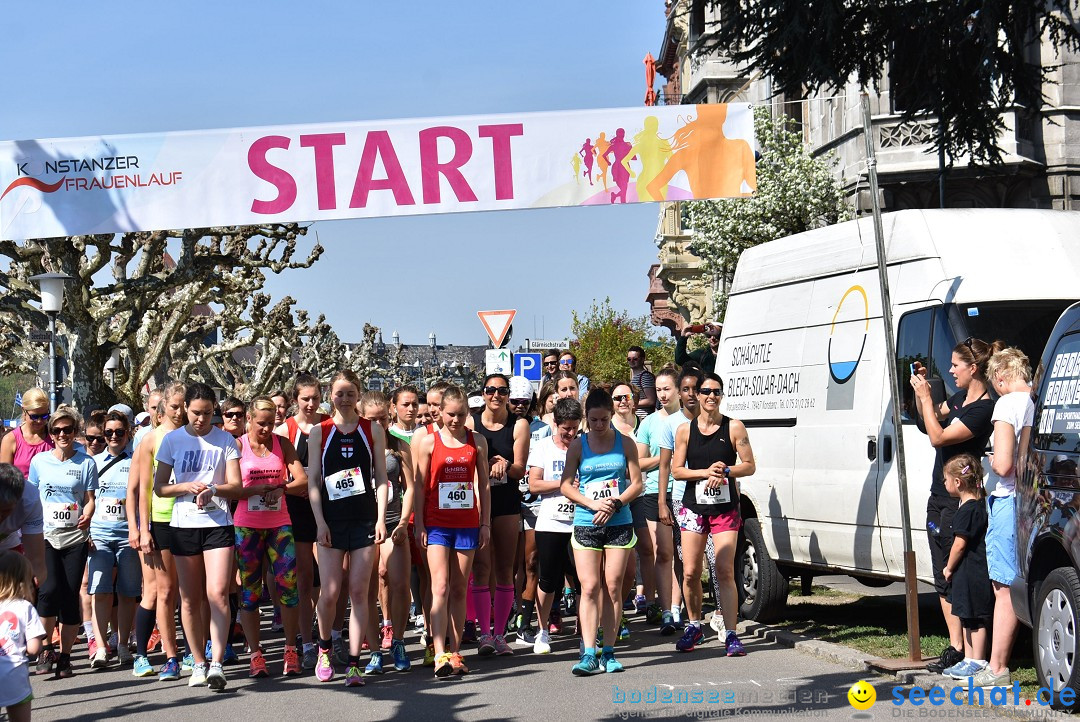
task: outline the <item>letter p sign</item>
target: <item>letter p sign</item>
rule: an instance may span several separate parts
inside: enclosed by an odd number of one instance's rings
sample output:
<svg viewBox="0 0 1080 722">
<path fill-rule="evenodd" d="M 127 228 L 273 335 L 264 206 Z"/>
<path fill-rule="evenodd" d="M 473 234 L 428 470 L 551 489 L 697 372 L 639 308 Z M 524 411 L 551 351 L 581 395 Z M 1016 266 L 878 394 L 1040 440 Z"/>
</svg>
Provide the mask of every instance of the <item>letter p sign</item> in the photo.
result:
<svg viewBox="0 0 1080 722">
<path fill-rule="evenodd" d="M 541 361 L 542 355 L 539 353 L 518 353 L 513 356 L 514 375 L 522 376 L 533 382 L 539 382 L 541 379 Z"/>
</svg>

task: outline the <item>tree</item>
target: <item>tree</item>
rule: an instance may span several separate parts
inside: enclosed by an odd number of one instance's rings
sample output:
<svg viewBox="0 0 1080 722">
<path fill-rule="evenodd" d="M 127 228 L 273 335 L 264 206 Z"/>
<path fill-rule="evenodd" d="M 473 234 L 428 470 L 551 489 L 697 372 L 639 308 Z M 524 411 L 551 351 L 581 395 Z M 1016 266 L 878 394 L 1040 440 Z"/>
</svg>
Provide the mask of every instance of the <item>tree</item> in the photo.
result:
<svg viewBox="0 0 1080 722">
<path fill-rule="evenodd" d="M 35 360 L 26 347 L 27 327 L 45 328 L 46 318 L 32 303 L 38 301 L 38 291 L 27 278 L 43 271 L 61 271 L 71 276 L 60 317 L 60 332 L 65 341 L 75 404 L 83 408 L 104 407 L 118 400 L 138 408 L 143 387 L 177 356 L 181 365 L 207 359 L 228 351 L 220 343 L 204 343 L 213 329 L 223 329 L 223 339 L 244 335 L 250 345 L 279 331 L 277 327 L 254 324 L 247 312 L 263 310 L 270 301 L 261 293 L 267 273 L 311 267 L 324 250 L 317 243 L 304 260 L 297 260 L 297 240 L 307 229 L 293 224 L 208 228 L 28 240 L 24 242 L 0 241 L 0 255 L 9 259 L 8 267 L 0 273 L 0 374 L 31 371 Z M 122 348 L 123 358 L 113 389 L 108 386 L 102 369 L 113 348 Z"/>
<path fill-rule="evenodd" d="M 655 371 L 672 362 L 674 357 L 674 344 L 669 340 L 654 341 L 651 337 L 653 329 L 646 317 L 631 317 L 627 311 L 615 311 L 608 297 L 600 304 L 593 303 L 587 313 L 581 316 L 573 310 L 571 331 L 575 338 L 571 342 L 571 350 L 577 355 L 577 372 L 586 375 L 594 382 L 606 382 L 629 381 L 631 373 L 626 360 L 627 348 L 635 345 L 644 347 L 649 366 Z"/>
<path fill-rule="evenodd" d="M 714 303 L 721 319 L 726 309 L 726 292 L 742 251 L 765 242 L 848 219 L 852 213 L 844 202 L 842 188 L 831 171 L 836 162 L 833 156 L 814 157 L 795 128 L 793 121 L 782 114 L 774 118 L 765 106 L 755 109 L 755 132 L 760 154 L 757 164 L 758 191 L 751 198 L 713 201 L 692 201 L 682 205 L 693 234 L 689 250 L 704 261 L 704 270 L 726 280 Z"/>
<path fill-rule="evenodd" d="M 853 77 L 864 88 L 878 85 L 889 68 L 902 83 L 904 120 L 930 112 L 941 120 L 941 132 L 936 141 L 953 158 L 968 152 L 974 162 L 1001 162 L 998 134 L 1004 127 L 1000 114 L 1015 103 L 1037 112 L 1043 101 L 1042 87 L 1052 69 L 1030 53 L 1030 44 L 1045 35 L 1057 49 L 1080 49 L 1080 35 L 1073 14 L 1074 0 L 955 0 L 951 2 L 928 2 L 921 0 L 709 0 L 718 9 L 721 20 L 708 47 L 772 78 L 775 90 L 790 98 L 804 97 L 804 93 L 841 88 Z"/>
</svg>

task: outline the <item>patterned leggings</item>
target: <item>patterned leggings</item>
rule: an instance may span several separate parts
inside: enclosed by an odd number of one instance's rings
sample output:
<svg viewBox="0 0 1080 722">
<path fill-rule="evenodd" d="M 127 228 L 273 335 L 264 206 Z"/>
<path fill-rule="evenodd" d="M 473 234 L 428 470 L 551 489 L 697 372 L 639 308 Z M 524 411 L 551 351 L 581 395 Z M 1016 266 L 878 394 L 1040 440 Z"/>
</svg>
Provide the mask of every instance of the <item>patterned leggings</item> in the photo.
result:
<svg viewBox="0 0 1080 722">
<path fill-rule="evenodd" d="M 272 567 L 282 607 L 295 607 L 298 603 L 295 544 L 291 524 L 279 528 L 259 529 L 235 526 L 236 549 L 241 585 L 241 609 L 252 612 L 258 608 L 263 586 L 264 560 L 268 557 Z"/>
<path fill-rule="evenodd" d="M 676 521 L 673 527 L 673 540 L 676 551 L 675 559 L 677 579 L 682 580 L 682 563 L 683 555 L 681 543 L 681 531 L 677 520 L 679 513 L 683 507 L 681 499 L 672 499 L 673 517 Z M 710 580 L 713 590 L 713 598 L 718 608 L 720 596 L 715 564 L 715 553 L 712 535 L 707 533 L 706 538 L 705 559 L 710 575 Z"/>
</svg>

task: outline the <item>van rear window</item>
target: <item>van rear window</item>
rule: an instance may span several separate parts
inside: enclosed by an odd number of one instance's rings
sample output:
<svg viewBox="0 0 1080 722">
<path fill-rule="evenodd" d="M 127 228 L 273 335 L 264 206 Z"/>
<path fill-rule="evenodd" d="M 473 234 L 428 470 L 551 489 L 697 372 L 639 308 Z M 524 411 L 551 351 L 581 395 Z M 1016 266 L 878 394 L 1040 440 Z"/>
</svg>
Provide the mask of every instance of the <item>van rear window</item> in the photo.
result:
<svg viewBox="0 0 1080 722">
<path fill-rule="evenodd" d="M 1064 300 L 1047 301 L 979 303 L 959 306 L 962 323 L 967 329 L 967 335 L 958 335 L 959 340 L 971 335 L 989 343 L 1001 339 L 1006 345 L 1019 347 L 1030 359 L 1033 367 L 1038 364 L 1047 341 L 1059 316 L 1073 302 Z"/>
<path fill-rule="evenodd" d="M 1080 333 L 1062 338 L 1055 349 L 1040 389 L 1040 403 L 1036 431 L 1035 445 L 1040 449 L 1065 453 L 1080 453 Z"/>
</svg>

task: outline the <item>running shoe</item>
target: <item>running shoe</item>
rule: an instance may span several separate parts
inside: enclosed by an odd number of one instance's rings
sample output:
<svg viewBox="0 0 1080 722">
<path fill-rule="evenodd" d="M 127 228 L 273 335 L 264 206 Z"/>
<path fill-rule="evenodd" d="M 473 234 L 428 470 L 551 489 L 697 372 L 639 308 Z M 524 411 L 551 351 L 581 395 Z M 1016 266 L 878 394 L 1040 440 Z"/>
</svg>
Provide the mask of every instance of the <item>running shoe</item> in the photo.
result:
<svg viewBox="0 0 1080 722">
<path fill-rule="evenodd" d="M 97 653 L 98 649 L 98 645 L 96 639 L 91 636 L 87 641 L 87 649 L 88 659 L 93 660 Z"/>
<path fill-rule="evenodd" d="M 161 636 L 159 630 L 155 627 L 148 641 L 147 648 L 147 652 L 150 653 L 156 650 L 161 641 Z"/>
<path fill-rule="evenodd" d="M 513 614 L 508 620 L 506 627 L 503 633 L 503 636 L 507 636 L 514 633 L 522 627 L 524 620 L 522 614 Z"/>
<path fill-rule="evenodd" d="M 195 664 L 193 655 L 189 653 L 183 656 L 181 664 L 181 670 L 187 672 L 191 672 L 193 669 Z"/>
<path fill-rule="evenodd" d="M 408 658 L 404 641 L 402 640 L 393 640 L 391 646 L 391 653 L 393 658 L 394 666 L 397 671 L 409 671 L 411 668 L 411 663 Z"/>
<path fill-rule="evenodd" d="M 683 634 L 675 645 L 677 651 L 687 652 L 692 651 L 700 644 L 704 641 L 705 636 L 699 624 L 691 623 L 686 626 Z"/>
<path fill-rule="evenodd" d="M 108 656 L 111 657 L 115 655 L 119 646 L 119 642 L 118 633 L 115 631 L 111 633 L 106 642 L 106 651 Z"/>
<path fill-rule="evenodd" d="M 576 612 L 576 600 L 574 590 L 570 588 L 564 588 L 562 601 L 563 605 L 562 616 L 574 616 Z"/>
<path fill-rule="evenodd" d="M 414 627 L 415 631 L 422 631 L 426 628 L 425 618 L 422 613 L 417 615 L 414 621 Z"/>
<path fill-rule="evenodd" d="M 670 611 L 664 611 L 662 614 L 662 619 L 660 627 L 660 634 L 663 636 L 670 636 L 676 632 L 677 628 L 672 615 Z"/>
<path fill-rule="evenodd" d="M 118 660 L 121 665 L 126 665 L 132 663 L 134 656 L 132 652 L 128 649 L 127 645 L 123 645 L 117 648 L 117 654 Z"/>
<path fill-rule="evenodd" d="M 333 654 L 336 662 L 343 665 L 348 663 L 348 651 L 342 637 L 339 636 L 332 639 Z"/>
<path fill-rule="evenodd" d="M 550 637 L 549 632 L 545 630 L 541 630 L 537 635 L 533 645 L 533 654 L 550 654 L 551 652 Z"/>
<path fill-rule="evenodd" d="M 645 613 L 645 618 L 647 623 L 652 624 L 658 624 L 662 621 L 663 615 L 663 609 L 659 604 L 655 602 L 646 606 Z"/>
<path fill-rule="evenodd" d="M 180 666 L 176 658 L 168 658 L 159 670 L 158 677 L 158 681 L 174 681 L 180 679 Z"/>
<path fill-rule="evenodd" d="M 261 651 L 257 651 L 251 654 L 249 669 L 249 678 L 258 678 L 269 677 L 269 671 L 264 657 Z"/>
<path fill-rule="evenodd" d="M 962 680 L 973 676 L 982 670 L 984 665 L 972 660 L 965 660 L 945 670 L 944 675 L 957 680 Z"/>
<path fill-rule="evenodd" d="M 562 630 L 562 618 L 556 614 L 556 610 L 554 608 L 549 618 L 548 630 L 549 634 L 554 635 L 560 634 Z"/>
<path fill-rule="evenodd" d="M 146 677 L 154 674 L 154 670 L 147 657 L 140 655 L 135 657 L 133 664 L 133 676 L 138 677 Z"/>
<path fill-rule="evenodd" d="M 601 655 L 600 664 L 606 673 L 618 673 L 624 671 L 624 667 L 615 657 L 613 653 L 604 653 Z"/>
<path fill-rule="evenodd" d="M 366 636 L 362 639 L 361 646 L 361 652 L 370 651 L 370 646 Z"/>
<path fill-rule="evenodd" d="M 624 612 L 628 611 L 632 611 L 636 610 L 635 596 L 628 596 L 624 601 L 622 607 Z"/>
<path fill-rule="evenodd" d="M 214 662 L 209 665 L 209 671 L 206 677 L 206 683 L 209 688 L 216 691 L 221 691 L 226 687 L 227 681 L 221 664 Z"/>
<path fill-rule="evenodd" d="M 513 651 L 508 644 L 507 644 L 503 635 L 496 635 L 494 638 L 493 644 L 496 656 L 509 656 L 513 655 Z"/>
<path fill-rule="evenodd" d="M 977 688 L 998 687 L 1008 687 L 1012 685 L 1012 680 L 1009 669 L 1006 666 L 1000 674 L 995 674 L 989 664 L 973 676 L 972 686 Z"/>
<path fill-rule="evenodd" d="M 35 674 L 40 675 L 51 673 L 58 657 L 57 656 L 52 646 L 47 646 L 39 654 L 35 670 Z"/>
<path fill-rule="evenodd" d="M 369 661 L 364 669 L 364 674 L 367 675 L 383 674 L 384 672 L 382 658 L 382 653 L 378 651 L 371 652 Z"/>
<path fill-rule="evenodd" d="M 305 670 L 311 670 L 315 669 L 317 662 L 317 651 L 315 646 L 308 647 L 305 645 L 302 658 L 302 668 Z"/>
<path fill-rule="evenodd" d="M 433 643 L 429 641 L 425 648 L 425 655 L 423 661 L 423 666 L 434 666 L 436 662 L 436 656 Z"/>
<path fill-rule="evenodd" d="M 296 647 L 292 646 L 286 646 L 284 650 L 283 674 L 286 676 L 293 676 L 300 675 L 302 671 Z"/>
<path fill-rule="evenodd" d="M 451 654 L 447 653 L 441 653 L 435 660 L 435 677 L 444 678 L 450 676 L 453 672 L 453 667 L 451 663 Z"/>
<path fill-rule="evenodd" d="M 727 631 L 724 623 L 722 611 L 718 609 L 712 613 L 710 620 L 710 627 L 716 632 L 718 637 L 725 637 Z"/>
<path fill-rule="evenodd" d="M 272 632 L 279 632 L 284 630 L 280 608 L 274 606 L 271 628 Z"/>
<path fill-rule="evenodd" d="M 589 676 L 601 673 L 604 671 L 593 654 L 582 654 L 579 662 L 572 667 L 572 674 L 576 676 Z"/>
<path fill-rule="evenodd" d="M 334 677 L 334 669 L 331 661 L 330 654 L 322 650 L 319 650 L 315 672 L 317 679 L 321 682 L 328 682 Z"/>
<path fill-rule="evenodd" d="M 624 641 L 630 639 L 630 631 L 628 627 L 628 621 L 624 615 L 621 619 L 617 637 L 618 641 Z"/>
<path fill-rule="evenodd" d="M 54 675 L 54 679 L 64 679 L 71 678 L 74 674 L 70 659 L 70 658 L 65 655 L 60 655 L 57 659 Z"/>
<path fill-rule="evenodd" d="M 477 631 L 475 622 L 471 620 L 467 620 L 464 625 L 462 640 L 462 644 L 475 644 L 478 640 Z"/>
<path fill-rule="evenodd" d="M 482 635 L 479 640 L 479 646 L 478 653 L 482 656 L 492 655 L 496 653 L 495 638 L 491 635 Z"/>
<path fill-rule="evenodd" d="M 226 643 L 223 663 L 227 665 L 232 664 L 239 664 L 240 662 L 238 655 L 233 645 Z"/>
<path fill-rule="evenodd" d="M 129 634 L 128 640 L 126 646 L 127 650 L 133 653 L 137 651 L 137 642 L 135 634 L 133 630 Z"/>
<path fill-rule="evenodd" d="M 646 597 L 642 594 L 635 595 L 634 601 L 635 609 L 637 614 L 645 614 L 647 609 Z"/>
<path fill-rule="evenodd" d="M 362 678 L 361 672 L 358 666 L 352 665 L 347 668 L 345 679 L 345 687 L 361 687 L 365 684 Z"/>
<path fill-rule="evenodd" d="M 449 661 L 451 665 L 453 674 L 458 676 L 468 674 L 470 671 L 466 665 L 462 656 L 458 653 L 451 653 Z"/>
<path fill-rule="evenodd" d="M 189 679 L 188 687 L 196 687 L 205 686 L 207 682 L 207 665 L 203 664 L 194 664 Z"/>
<path fill-rule="evenodd" d="M 725 645 L 726 645 L 726 655 L 729 657 L 737 657 L 746 656 L 746 651 L 744 646 L 737 636 L 735 632 L 732 630 L 727 633 Z"/>
<path fill-rule="evenodd" d="M 393 633 L 393 626 L 388 624 L 382 627 L 380 649 L 383 651 L 390 651 L 392 644 L 394 638 Z"/>
<path fill-rule="evenodd" d="M 515 636 L 515 643 L 517 646 L 528 647 L 534 645 L 537 634 L 537 629 L 530 627 L 519 629 Z"/>
<path fill-rule="evenodd" d="M 90 660 L 90 667 L 93 669 L 105 669 L 108 665 L 108 659 L 105 649 L 98 648 Z"/>
</svg>

